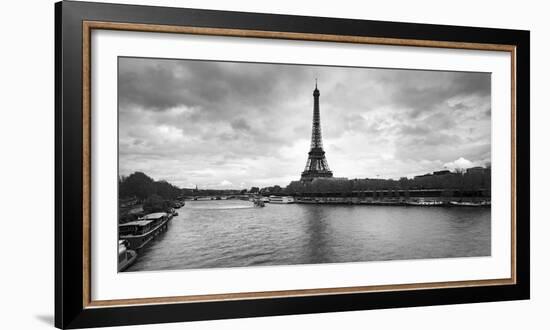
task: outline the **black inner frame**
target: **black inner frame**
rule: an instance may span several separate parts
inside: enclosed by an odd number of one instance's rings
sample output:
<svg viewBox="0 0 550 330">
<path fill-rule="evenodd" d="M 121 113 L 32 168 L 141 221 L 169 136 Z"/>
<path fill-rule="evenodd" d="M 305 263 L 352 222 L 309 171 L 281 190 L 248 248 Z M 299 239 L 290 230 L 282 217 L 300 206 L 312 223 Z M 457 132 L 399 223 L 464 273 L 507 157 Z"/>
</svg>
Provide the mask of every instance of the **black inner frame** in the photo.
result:
<svg viewBox="0 0 550 330">
<path fill-rule="evenodd" d="M 64 1 L 55 4 L 55 235 L 55 326 L 61 328 L 73 328 L 187 321 L 360 310 L 371 309 L 528 299 L 530 287 L 529 223 L 530 177 L 529 123 L 530 95 L 530 31 L 387 22 L 236 12 Z M 83 24 L 85 20 L 98 21 L 221 28 L 406 39 L 515 45 L 516 49 L 516 234 L 516 284 L 471 287 L 343 294 L 208 302 L 201 302 L 115 307 L 83 308 L 83 227 L 82 220 L 83 198 L 82 169 L 83 162 L 82 85 L 82 48 Z"/>
</svg>

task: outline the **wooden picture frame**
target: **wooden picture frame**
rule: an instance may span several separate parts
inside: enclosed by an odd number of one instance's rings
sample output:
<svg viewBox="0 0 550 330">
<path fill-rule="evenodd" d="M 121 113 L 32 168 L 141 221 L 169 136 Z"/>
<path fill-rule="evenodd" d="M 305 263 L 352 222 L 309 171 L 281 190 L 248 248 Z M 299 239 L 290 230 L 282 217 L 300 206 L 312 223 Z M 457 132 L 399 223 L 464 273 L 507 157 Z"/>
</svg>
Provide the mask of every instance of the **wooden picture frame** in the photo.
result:
<svg viewBox="0 0 550 330">
<path fill-rule="evenodd" d="M 72 328 L 170 322 L 372 309 L 524 299 L 529 299 L 529 105 L 530 43 L 528 31 L 355 20 L 202 10 L 62 1 L 55 5 L 56 124 L 55 254 L 56 258 L 55 323 L 58 328 Z M 511 277 L 485 280 L 349 287 L 164 297 L 94 301 L 91 297 L 91 185 L 91 102 L 91 31 L 112 30 L 314 41 L 497 51 L 510 52 L 512 60 L 511 141 L 512 151 L 510 181 L 512 189 L 511 232 Z"/>
</svg>

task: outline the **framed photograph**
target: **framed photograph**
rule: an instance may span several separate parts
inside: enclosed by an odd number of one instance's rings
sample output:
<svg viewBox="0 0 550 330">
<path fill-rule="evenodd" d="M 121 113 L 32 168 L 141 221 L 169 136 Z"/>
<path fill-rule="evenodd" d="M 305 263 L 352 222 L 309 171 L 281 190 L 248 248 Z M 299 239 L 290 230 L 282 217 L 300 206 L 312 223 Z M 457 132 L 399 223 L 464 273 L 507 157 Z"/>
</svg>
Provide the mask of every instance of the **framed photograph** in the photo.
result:
<svg viewBox="0 0 550 330">
<path fill-rule="evenodd" d="M 529 31 L 309 17 L 62 1 L 56 4 L 56 285 L 55 324 L 60 328 L 107 326 L 495 301 L 529 299 Z"/>
</svg>

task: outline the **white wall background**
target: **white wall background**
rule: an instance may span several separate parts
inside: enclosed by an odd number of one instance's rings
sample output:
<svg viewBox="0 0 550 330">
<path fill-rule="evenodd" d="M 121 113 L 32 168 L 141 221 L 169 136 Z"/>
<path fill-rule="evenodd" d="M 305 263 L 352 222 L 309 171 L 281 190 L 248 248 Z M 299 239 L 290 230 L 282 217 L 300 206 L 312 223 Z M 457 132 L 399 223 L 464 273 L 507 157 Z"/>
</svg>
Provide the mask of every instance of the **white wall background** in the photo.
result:
<svg viewBox="0 0 550 330">
<path fill-rule="evenodd" d="M 373 2 L 344 0 L 330 2 L 285 0 L 269 1 L 219 0 L 186 1 L 152 0 L 117 1 L 120 2 L 226 10 L 381 20 L 523 29 L 531 29 L 531 103 L 531 123 L 532 247 L 532 300 L 525 301 L 444 306 L 306 315 L 129 327 L 124 329 L 282 329 L 307 328 L 328 329 L 342 328 L 361 329 L 367 328 L 446 329 L 548 329 L 550 322 L 546 315 L 550 305 L 550 226 L 546 187 L 550 186 L 550 173 L 547 169 L 550 158 L 548 154 L 550 107 L 547 96 L 549 88 L 550 58 L 548 9 L 544 1 L 466 0 L 453 2 L 430 0 L 390 0 Z M 54 98 L 54 20 L 52 0 L 6 1 L 0 11 L 0 209 L 2 215 L 0 221 L 0 329 L 40 329 L 53 327 L 54 201 Z"/>
</svg>

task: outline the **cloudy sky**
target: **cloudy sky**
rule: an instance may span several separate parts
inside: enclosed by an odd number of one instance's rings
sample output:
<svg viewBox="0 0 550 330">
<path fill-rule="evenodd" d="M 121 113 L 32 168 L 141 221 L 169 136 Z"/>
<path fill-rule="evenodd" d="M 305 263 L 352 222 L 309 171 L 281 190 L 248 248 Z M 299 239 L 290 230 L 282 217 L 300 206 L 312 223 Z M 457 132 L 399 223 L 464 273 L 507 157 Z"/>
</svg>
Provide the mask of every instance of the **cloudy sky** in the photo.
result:
<svg viewBox="0 0 550 330">
<path fill-rule="evenodd" d="M 443 169 L 465 168 L 490 162 L 490 113 L 490 73 L 447 72 L 291 65 L 153 59 L 119 58 L 119 162 L 121 175 L 142 171 L 157 180 L 164 179 L 181 187 L 218 188 L 248 188 L 252 186 L 287 185 L 290 181 L 299 179 L 306 163 L 310 142 L 315 77 L 319 80 L 321 118 L 324 147 L 329 166 L 336 177 L 361 178 L 396 178 L 421 174 Z"/>
</svg>

